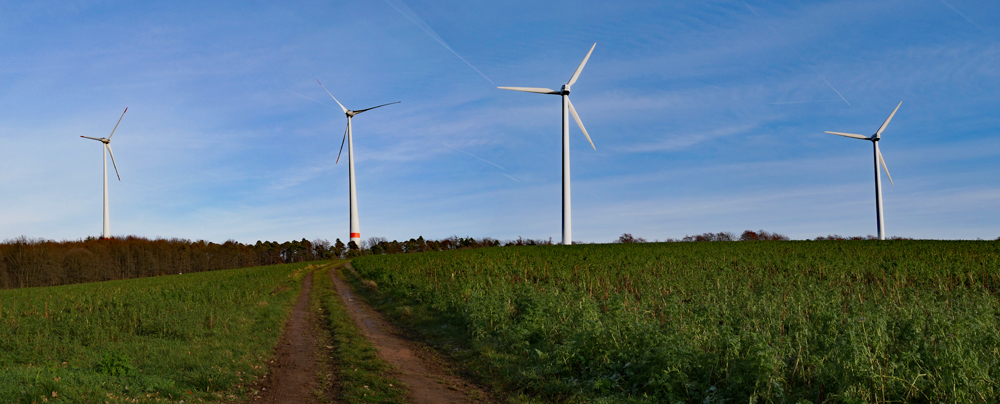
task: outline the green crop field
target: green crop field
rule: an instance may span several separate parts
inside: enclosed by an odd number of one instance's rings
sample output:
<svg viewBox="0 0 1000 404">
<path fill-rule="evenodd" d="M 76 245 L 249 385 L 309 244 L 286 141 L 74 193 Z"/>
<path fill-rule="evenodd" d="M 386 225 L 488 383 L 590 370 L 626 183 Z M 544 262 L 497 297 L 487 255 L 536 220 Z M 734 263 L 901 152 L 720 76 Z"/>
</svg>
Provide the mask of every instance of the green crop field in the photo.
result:
<svg viewBox="0 0 1000 404">
<path fill-rule="evenodd" d="M 730 242 L 511 247 L 432 253 L 360 257 L 351 263 L 363 278 L 376 282 L 379 291 L 368 294 L 372 301 L 399 321 L 415 327 L 433 323 L 417 318 L 424 314 L 441 320 L 424 328 L 424 335 L 448 335 L 481 381 L 543 401 L 672 402 L 995 402 L 1000 399 L 1000 242 L 894 241 L 799 241 L 793 242 Z"/>
<path fill-rule="evenodd" d="M 304 264 L 289 264 L 120 281 L 0 291 L 0 403 L 83 402 L 229 401 L 237 399 L 249 389 L 248 383 L 266 372 L 266 363 L 279 336 L 291 305 L 299 292 L 303 273 L 311 268 Z"/>
</svg>

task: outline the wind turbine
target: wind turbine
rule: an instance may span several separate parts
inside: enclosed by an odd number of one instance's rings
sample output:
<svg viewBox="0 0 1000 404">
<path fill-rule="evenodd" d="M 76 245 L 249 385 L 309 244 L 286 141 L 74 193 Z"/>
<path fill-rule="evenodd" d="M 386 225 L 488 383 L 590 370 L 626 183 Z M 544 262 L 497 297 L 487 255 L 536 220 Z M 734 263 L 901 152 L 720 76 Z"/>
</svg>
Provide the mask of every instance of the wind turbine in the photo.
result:
<svg viewBox="0 0 1000 404">
<path fill-rule="evenodd" d="M 350 110 L 344 107 L 317 79 L 317 82 L 335 101 L 340 106 L 347 117 L 347 125 L 338 156 L 335 164 L 339 163 L 339 158 L 343 150 L 344 143 L 346 139 L 348 147 L 349 183 L 350 226 L 349 235 L 349 241 L 354 241 L 359 247 L 361 242 L 359 220 L 358 221 L 355 179 L 355 175 L 353 153 L 352 128 L 352 118 L 357 114 L 384 106 L 399 103 L 399 101 L 380 105 L 360 110 Z"/>
<path fill-rule="evenodd" d="M 107 154 L 111 154 L 112 163 L 119 180 L 120 182 L 120 176 L 118 173 L 110 143 L 111 139 L 128 108 L 126 108 L 110 135 L 106 138 L 98 138 L 83 136 L 79 137 L 94 140 L 102 142 L 107 152 L 106 155 L 102 149 L 104 179 L 103 188 L 104 193 L 103 204 L 103 229 L 102 238 L 107 239 L 111 237 L 110 228 L 108 192 L 107 167 Z"/>
<path fill-rule="evenodd" d="M 872 141 L 874 153 L 876 203 L 878 236 L 880 240 L 885 240 L 885 234 L 883 214 L 882 190 L 879 163 L 885 169 L 887 176 L 890 180 L 890 183 L 894 185 L 883 157 L 879 149 L 878 143 L 880 139 L 880 135 L 889 123 L 901 105 L 902 100 L 877 131 L 876 133 L 869 137 L 857 134 L 846 133 L 826 131 L 826 133 L 858 139 L 867 140 Z"/>
<path fill-rule="evenodd" d="M 558 95 L 562 96 L 562 197 L 563 201 L 562 230 L 563 245 L 572 245 L 570 170 L 569 139 L 569 112 L 571 114 L 593 148 L 597 150 L 568 96 L 572 85 L 576 82 L 595 47 L 596 42 L 591 48 L 568 82 L 558 91 L 546 88 L 522 87 L 497 87 L 501 89 L 534 93 Z"/>
</svg>

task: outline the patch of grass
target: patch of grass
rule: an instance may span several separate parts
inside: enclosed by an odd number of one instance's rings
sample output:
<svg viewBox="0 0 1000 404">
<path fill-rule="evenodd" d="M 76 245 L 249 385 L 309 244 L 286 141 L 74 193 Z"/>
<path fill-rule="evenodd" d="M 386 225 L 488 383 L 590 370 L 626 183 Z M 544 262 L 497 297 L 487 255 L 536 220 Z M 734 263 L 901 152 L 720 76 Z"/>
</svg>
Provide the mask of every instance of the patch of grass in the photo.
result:
<svg viewBox="0 0 1000 404">
<path fill-rule="evenodd" d="M 481 380 L 516 401 L 603 402 L 996 402 L 1000 393 L 1000 242 L 888 241 L 823 241 L 819 242 L 733 242 L 514 247 L 434 253 L 358 257 L 351 262 L 362 278 L 378 285 L 378 292 L 355 282 L 375 306 L 395 320 L 411 327 L 435 346 L 459 360 Z"/>
<path fill-rule="evenodd" d="M 350 268 L 343 268 L 341 273 L 346 281 L 351 284 L 358 296 L 362 297 L 375 309 L 384 315 L 411 339 L 424 343 L 438 355 L 448 359 L 450 370 L 460 375 L 492 390 L 493 397 L 503 398 L 505 402 L 512 404 L 538 404 L 551 402 L 551 397 L 544 399 L 519 392 L 505 389 L 506 385 L 494 378 L 497 370 L 494 363 L 484 359 L 480 351 L 471 348 L 476 343 L 469 329 L 464 326 L 463 319 L 454 313 L 434 309 L 416 299 L 397 293 L 381 293 L 373 281 L 364 279 L 355 271 Z M 472 397 L 481 401 L 487 401 L 486 397 Z"/>
<path fill-rule="evenodd" d="M 336 364 L 336 375 L 335 380 L 339 383 L 340 399 L 347 403 L 406 403 L 407 393 L 403 384 L 393 377 L 393 367 L 378 357 L 376 348 L 367 340 L 358 326 L 354 323 L 338 295 L 330 277 L 330 271 L 319 271 L 314 277 L 313 290 L 320 303 L 321 317 L 329 328 L 329 338 L 333 343 L 332 353 L 335 357 L 330 361 Z"/>
<path fill-rule="evenodd" d="M 301 278 L 309 264 L 290 264 L 118 281 L 0 291 L 0 402 L 127 402 L 232 401 L 241 399 L 255 379 L 267 373 L 266 366 L 301 284 Z"/>
<path fill-rule="evenodd" d="M 329 264 L 323 266 L 314 273 L 313 287 L 309 302 L 312 315 L 316 318 L 314 333 L 317 339 L 316 356 L 317 373 L 315 378 L 321 388 L 314 392 L 316 397 L 321 401 L 328 400 L 341 396 L 341 386 L 337 376 L 339 365 L 337 358 L 332 334 L 329 327 L 328 310 L 324 308 L 324 296 L 329 294 L 323 290 L 320 278 L 328 276 L 329 269 L 338 265 L 342 265 L 343 261 L 335 260 Z"/>
</svg>

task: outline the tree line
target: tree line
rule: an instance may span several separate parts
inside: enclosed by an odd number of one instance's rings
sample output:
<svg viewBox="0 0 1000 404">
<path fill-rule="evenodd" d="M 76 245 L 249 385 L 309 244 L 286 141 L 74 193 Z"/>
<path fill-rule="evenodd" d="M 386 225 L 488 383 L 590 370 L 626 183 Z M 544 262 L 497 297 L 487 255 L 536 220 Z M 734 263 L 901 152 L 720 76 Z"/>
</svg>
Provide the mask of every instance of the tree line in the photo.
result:
<svg viewBox="0 0 1000 404">
<path fill-rule="evenodd" d="M 252 245 L 230 240 L 221 244 L 200 240 L 149 238 L 132 236 L 103 239 L 91 237 L 73 241 L 57 241 L 22 237 L 0 243 L 0 289 L 52 286 L 79 283 L 137 278 L 267 265 L 352 257 L 371 254 L 390 254 L 514 245 L 537 245 L 552 244 L 551 240 L 520 239 L 503 242 L 489 238 L 480 239 L 452 237 L 440 240 L 426 240 L 422 237 L 402 242 L 376 237 L 357 243 L 344 244 L 338 238 L 334 244 L 324 239 L 277 242 L 273 241 L 258 241 Z"/>
<path fill-rule="evenodd" d="M 769 232 L 762 230 L 755 231 L 747 230 L 738 236 L 731 232 L 706 233 L 695 235 L 687 235 L 680 239 L 676 239 L 668 238 L 662 242 L 695 242 L 718 241 L 787 241 L 791 239 L 784 235 L 774 232 Z M 625 233 L 616 240 L 617 243 L 644 243 L 648 242 L 645 238 L 636 237 L 629 233 Z M 657 240 L 653 242 L 661 242 Z"/>
<path fill-rule="evenodd" d="M 334 255 L 344 258 L 350 258 L 365 255 L 371 255 L 409 253 L 492 247 L 539 245 L 553 245 L 552 239 L 545 240 L 539 239 L 538 240 L 521 238 L 503 241 L 487 237 L 477 239 L 470 237 L 462 238 L 455 236 L 439 240 L 426 240 L 421 236 L 416 239 L 412 238 L 406 241 L 389 241 L 382 237 L 373 237 L 361 241 L 360 245 L 352 241 L 345 245 L 338 238 L 332 248 Z"/>
<path fill-rule="evenodd" d="M 220 244 L 202 240 L 196 241 L 175 238 L 169 239 L 128 236 L 108 239 L 89 238 L 73 241 L 58 241 L 22 237 L 0 243 L 0 289 L 53 286 L 66 284 L 135 278 L 339 258 L 351 258 L 366 255 L 394 254 L 490 247 L 543 245 L 554 245 L 552 240 L 521 238 L 503 241 L 491 238 L 451 237 L 438 240 L 425 240 L 422 236 L 404 241 L 390 240 L 380 237 L 373 237 L 358 243 L 351 241 L 345 245 L 339 238 L 333 243 L 323 239 L 278 242 L 274 241 L 258 241 L 252 245 L 230 240 Z M 787 236 L 762 230 L 756 231 L 746 230 L 739 236 L 729 232 L 708 233 L 661 241 L 668 242 L 739 241 L 773 241 L 790 240 Z M 646 243 L 646 239 L 625 233 L 614 242 L 620 243 Z M 846 237 L 831 235 L 815 240 L 849 240 L 874 239 L 874 237 Z"/>
<path fill-rule="evenodd" d="M 90 238 L 73 241 L 56 241 L 23 237 L 0 243 L 0 289 L 47 286 L 144 277 L 307 261 L 332 258 L 334 254 L 329 242 L 322 240 L 309 241 L 305 239 L 280 243 L 271 241 L 243 244 L 232 240 L 219 244 L 202 240 L 194 241 L 183 239 L 150 239 L 134 236 L 106 239 Z"/>
</svg>

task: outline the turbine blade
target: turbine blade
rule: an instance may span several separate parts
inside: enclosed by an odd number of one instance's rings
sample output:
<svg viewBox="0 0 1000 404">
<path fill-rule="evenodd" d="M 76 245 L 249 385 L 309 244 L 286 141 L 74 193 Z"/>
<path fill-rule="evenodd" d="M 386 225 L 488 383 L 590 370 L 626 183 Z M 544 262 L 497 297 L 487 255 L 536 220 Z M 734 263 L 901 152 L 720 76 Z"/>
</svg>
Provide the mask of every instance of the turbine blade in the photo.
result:
<svg viewBox="0 0 1000 404">
<path fill-rule="evenodd" d="M 567 96 L 566 98 L 568 107 L 573 117 L 587 139 L 590 143 L 592 147 L 595 151 L 596 149 L 593 143 L 579 116 L 572 103 Z"/>
<path fill-rule="evenodd" d="M 523 87 L 496 87 L 500 89 L 518 91 L 535 93 L 546 94 L 554 94 L 558 95 L 562 93 L 551 89 L 545 88 Z"/>
<path fill-rule="evenodd" d="M 339 163 L 339 159 L 342 153 L 343 148 L 346 140 L 346 138 L 348 131 L 348 127 L 345 127 L 345 130 L 341 145 L 340 150 L 338 153 L 338 156 L 336 161 L 335 164 Z"/>
<path fill-rule="evenodd" d="M 885 128 L 891 120 L 892 119 L 894 115 L 901 105 L 902 101 L 901 101 L 890 115 L 878 130 L 874 136 L 876 138 L 880 139 L 880 135 Z"/>
<path fill-rule="evenodd" d="M 884 168 L 889 179 L 891 184 L 894 185 L 890 174 L 884 159 L 879 149 L 878 156 L 879 160 Z"/>
<path fill-rule="evenodd" d="M 857 134 L 845 133 L 827 131 L 824 133 L 827 133 L 842 136 L 859 139 L 866 140 L 870 140 L 870 138 L 862 135 Z"/>
<path fill-rule="evenodd" d="M 79 137 L 93 140 L 101 141 L 101 139 L 99 138 L 90 137 L 86 136 L 81 136 Z"/>
<path fill-rule="evenodd" d="M 402 102 L 400 101 L 396 101 L 398 102 L 394 102 L 380 105 L 373 107 L 368 108 L 354 111 L 355 114 L 359 114 L 359 113 L 378 108 L 383 106 L 395 104 Z"/>
<path fill-rule="evenodd" d="M 317 83 L 321 85 L 321 86 L 337 103 L 342 109 L 345 114 L 348 110 L 340 103 L 339 102 L 322 84 L 317 78 Z"/>
<path fill-rule="evenodd" d="M 111 157 L 114 169 L 115 169 L 116 174 L 117 175 L 120 182 L 120 176 L 117 170 L 116 164 L 115 161 L 111 147 L 109 143 L 108 143 L 104 145 L 107 149 Z"/>
<path fill-rule="evenodd" d="M 591 48 L 588 53 L 574 73 L 571 78 L 567 84 L 568 86 L 572 86 L 577 80 L 595 47 L 596 47 L 596 42 Z"/>
<path fill-rule="evenodd" d="M 113 135 L 114 134 L 124 115 L 127 111 L 127 106 L 126 108 L 119 120 L 116 124 L 113 130 L 109 136 L 108 140 L 110 140 Z"/>
</svg>

